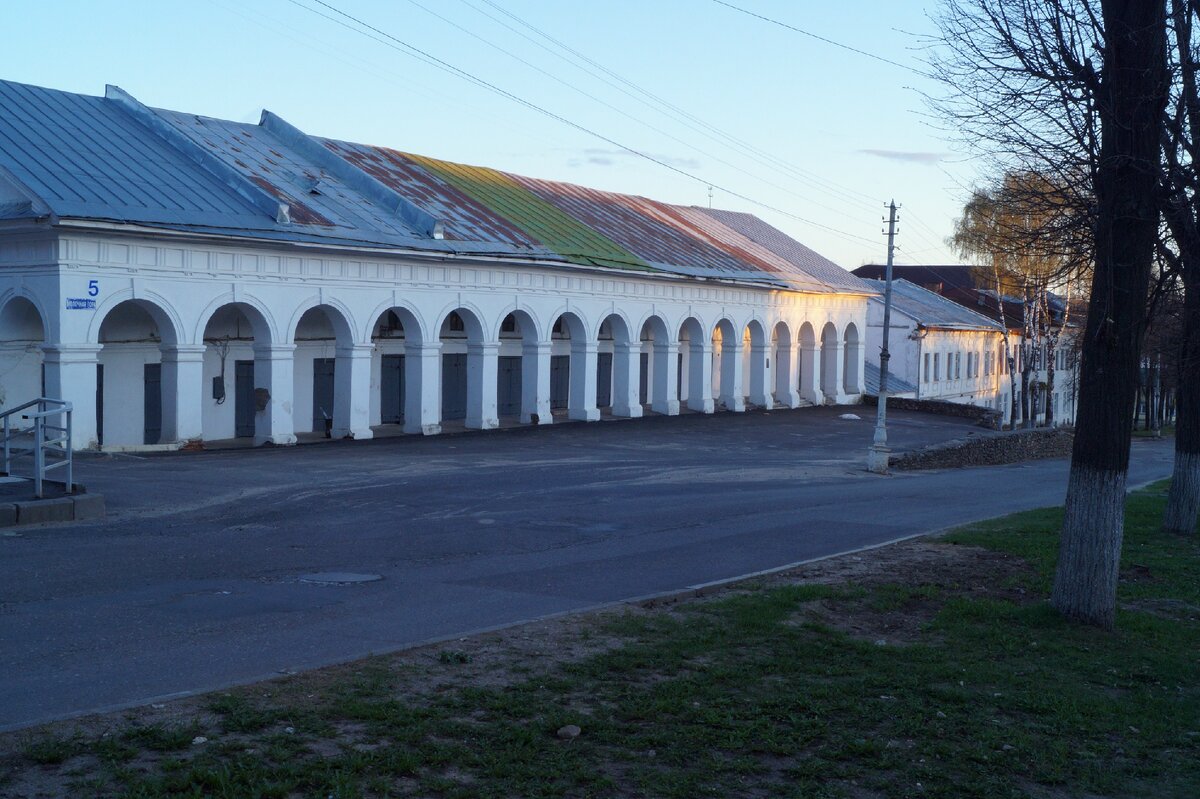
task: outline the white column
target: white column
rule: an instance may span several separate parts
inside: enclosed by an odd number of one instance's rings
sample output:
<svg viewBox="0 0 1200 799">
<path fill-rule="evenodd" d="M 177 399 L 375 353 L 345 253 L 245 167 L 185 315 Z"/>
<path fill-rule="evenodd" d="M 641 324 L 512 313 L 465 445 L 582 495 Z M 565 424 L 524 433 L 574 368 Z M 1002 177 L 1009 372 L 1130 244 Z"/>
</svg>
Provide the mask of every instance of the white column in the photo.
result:
<svg viewBox="0 0 1200 799">
<path fill-rule="evenodd" d="M 499 343 L 494 342 L 479 344 L 468 344 L 467 414 L 464 425 L 470 429 L 496 429 L 499 425 L 497 402 L 498 358 Z"/>
<path fill-rule="evenodd" d="M 614 342 L 614 370 L 613 379 L 614 385 L 612 411 L 614 416 L 637 418 L 642 416 L 643 410 L 640 401 L 640 359 L 641 347 L 640 342 Z"/>
<path fill-rule="evenodd" d="M 711 343 L 691 341 L 689 345 L 689 387 L 687 404 L 689 409 L 704 413 L 714 413 L 715 403 L 712 394 L 712 373 L 713 349 Z"/>
<path fill-rule="evenodd" d="M 293 414 L 294 385 L 293 381 L 295 344 L 260 344 L 256 343 L 253 348 L 255 356 L 254 370 L 256 411 L 254 442 L 256 446 L 268 443 L 276 445 L 290 445 L 296 443 Z M 261 393 L 264 389 L 267 393 L 265 408 L 261 408 Z"/>
<path fill-rule="evenodd" d="M 847 354 L 850 362 L 853 366 L 852 374 L 853 384 L 846 387 L 846 393 L 852 395 L 863 394 L 865 384 L 865 346 L 861 341 L 849 346 Z"/>
<path fill-rule="evenodd" d="M 678 361 L 679 343 L 654 341 L 653 365 L 652 408 L 655 412 L 666 415 L 678 415 L 680 410 L 680 402 L 677 394 L 679 365 Z"/>
<path fill-rule="evenodd" d="M 418 433 L 426 435 L 436 435 L 441 432 L 440 419 L 441 342 L 426 343 L 405 341 L 405 408 L 404 429 L 405 433 Z"/>
<path fill-rule="evenodd" d="M 596 404 L 598 347 L 597 342 L 583 342 L 571 341 L 570 391 L 568 409 L 568 417 L 573 420 L 596 421 L 601 417 Z"/>
<path fill-rule="evenodd" d="M 202 418 L 202 406 L 205 390 L 203 375 L 203 362 L 206 349 L 204 345 L 164 345 L 160 347 L 161 352 L 162 424 L 162 442 L 167 443 L 182 443 L 203 440 Z"/>
<path fill-rule="evenodd" d="M 74 450 L 97 447 L 97 423 L 96 416 L 97 394 L 97 357 L 101 347 L 97 345 L 58 344 L 43 346 L 46 375 L 46 393 L 49 398 L 64 400 L 73 404 L 71 446 Z"/>
<path fill-rule="evenodd" d="M 370 428 L 371 373 L 373 352 L 373 344 L 359 344 L 336 346 L 334 416 L 331 434 L 333 438 L 371 439 L 374 435 Z"/>
<path fill-rule="evenodd" d="M 775 400 L 789 408 L 795 408 L 799 406 L 800 396 L 798 388 L 797 368 L 799 364 L 799 347 L 794 343 L 779 343 L 776 349 L 776 383 Z"/>
<path fill-rule="evenodd" d="M 550 372 L 551 342 L 527 342 L 523 344 L 522 367 L 522 398 L 521 423 L 551 424 L 553 420 L 550 408 Z"/>
<path fill-rule="evenodd" d="M 742 341 L 740 339 L 722 342 L 720 386 L 720 402 L 728 411 L 741 412 L 745 410 L 745 400 L 742 387 L 743 353 Z"/>
<path fill-rule="evenodd" d="M 844 359 L 844 347 L 841 341 L 831 344 L 823 344 L 821 352 L 825 399 L 832 404 L 842 404 L 848 400 L 843 391 Z"/>
<path fill-rule="evenodd" d="M 768 380 L 769 372 L 767 368 L 767 360 L 770 355 L 770 346 L 765 344 L 751 345 L 750 381 L 749 392 L 750 402 L 757 406 L 769 409 L 773 407 L 774 402 Z"/>
<path fill-rule="evenodd" d="M 799 394 L 802 399 L 816 405 L 822 405 L 824 400 L 820 387 L 820 378 L 821 360 L 819 347 L 815 344 L 806 344 L 801 346 L 799 354 Z"/>
</svg>

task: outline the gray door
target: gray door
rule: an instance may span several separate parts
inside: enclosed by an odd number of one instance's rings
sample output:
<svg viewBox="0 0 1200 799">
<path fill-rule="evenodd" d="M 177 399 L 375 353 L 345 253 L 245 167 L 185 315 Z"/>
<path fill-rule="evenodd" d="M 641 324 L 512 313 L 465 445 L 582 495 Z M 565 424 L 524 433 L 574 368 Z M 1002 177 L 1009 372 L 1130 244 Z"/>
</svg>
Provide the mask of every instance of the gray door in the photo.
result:
<svg viewBox="0 0 1200 799">
<path fill-rule="evenodd" d="M 610 407 L 612 403 L 612 375 L 613 353 L 598 353 L 597 360 L 597 408 L 603 408 Z"/>
<path fill-rule="evenodd" d="M 405 355 L 383 355 L 381 361 L 381 424 L 402 424 L 404 420 L 405 388 Z"/>
<path fill-rule="evenodd" d="M 522 358 L 517 356 L 498 357 L 497 400 L 498 416 L 519 416 L 521 411 L 522 379 Z"/>
<path fill-rule="evenodd" d="M 442 356 L 442 420 L 456 420 L 465 418 L 467 405 L 467 354 L 447 354 Z"/>
<path fill-rule="evenodd" d="M 550 409 L 564 409 L 568 407 L 570 378 L 570 356 L 552 356 L 550 368 Z"/>
<path fill-rule="evenodd" d="M 335 382 L 335 368 L 336 360 L 329 358 L 319 358 L 313 360 L 313 406 L 312 410 L 313 422 L 312 431 L 324 433 L 327 427 L 327 421 L 333 420 L 334 410 Z"/>
<path fill-rule="evenodd" d="M 649 353 L 640 353 L 640 360 L 639 389 L 639 402 L 644 405 L 648 403 L 649 357 Z"/>
<path fill-rule="evenodd" d="M 96 412 L 97 438 L 97 444 L 102 446 L 104 435 L 104 403 L 103 399 L 104 387 L 104 368 L 103 364 L 97 364 Z"/>
<path fill-rule="evenodd" d="M 237 360 L 235 364 L 235 437 L 252 437 L 255 432 L 254 360 Z"/>
<path fill-rule="evenodd" d="M 161 364 L 144 364 L 144 444 L 158 444 L 161 438 L 162 430 L 162 402 L 161 379 Z"/>
</svg>

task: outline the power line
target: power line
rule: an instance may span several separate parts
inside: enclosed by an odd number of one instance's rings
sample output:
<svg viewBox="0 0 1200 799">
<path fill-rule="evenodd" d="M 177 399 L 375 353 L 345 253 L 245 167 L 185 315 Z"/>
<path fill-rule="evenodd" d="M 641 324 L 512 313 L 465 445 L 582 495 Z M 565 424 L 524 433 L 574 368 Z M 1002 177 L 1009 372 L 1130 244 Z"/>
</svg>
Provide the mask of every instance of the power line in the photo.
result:
<svg viewBox="0 0 1200 799">
<path fill-rule="evenodd" d="M 712 0 L 713 2 L 746 15 L 760 20 L 801 34 L 825 43 L 905 70 L 924 77 L 929 77 L 924 73 L 911 66 L 900 63 L 875 54 L 828 38 L 811 32 L 773 18 L 762 15 L 723 0 Z"/>
<path fill-rule="evenodd" d="M 711 124 L 655 93 L 624 77 L 491 0 L 480 1 L 569 54 L 580 63 L 573 61 L 480 8 L 469 0 L 459 0 L 464 4 L 541 48 L 652 109 L 725 146 L 732 144 L 741 149 L 748 158 L 766 166 L 784 170 L 800 180 L 828 192 L 843 195 L 840 200 L 865 209 L 874 209 L 876 200 L 873 196 L 836 183 L 784 160 Z M 834 210 L 817 203 L 818 207 Z"/>
<path fill-rule="evenodd" d="M 644 120 L 558 76 L 429 8 L 416 0 L 407 0 L 410 4 L 433 16 L 462 33 L 500 52 L 561 85 L 672 141 L 689 148 L 702 155 L 713 160 L 752 180 L 803 200 L 825 210 L 850 218 L 854 217 L 813 200 L 810 196 L 755 174 L 708 150 L 704 149 Z M 713 136 L 685 123 L 686 127 L 716 140 Z M 767 167 L 774 165 L 755 158 Z M 542 46 L 548 51 L 561 58 L 557 53 Z M 465 4 L 474 9 L 469 2 Z"/>
<path fill-rule="evenodd" d="M 706 186 L 710 185 L 728 195 L 846 238 L 874 244 L 872 240 L 815 221 L 789 212 L 705 179 L 595 131 L 474 75 L 384 31 L 322 0 L 310 0 L 318 5 L 360 27 L 353 27 L 297 0 L 289 0 L 293 5 L 332 21 L 352 31 L 414 57 L 421 61 L 508 99 L 561 123 L 620 149 Z M 366 33 L 364 28 L 377 36 Z"/>
</svg>

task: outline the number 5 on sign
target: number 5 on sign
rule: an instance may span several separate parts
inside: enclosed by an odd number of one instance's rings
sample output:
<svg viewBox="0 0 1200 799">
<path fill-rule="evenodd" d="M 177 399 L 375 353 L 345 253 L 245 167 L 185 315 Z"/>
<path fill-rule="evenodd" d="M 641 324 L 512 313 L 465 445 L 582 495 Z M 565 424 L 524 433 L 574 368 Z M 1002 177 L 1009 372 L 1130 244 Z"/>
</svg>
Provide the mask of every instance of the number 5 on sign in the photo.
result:
<svg viewBox="0 0 1200 799">
<path fill-rule="evenodd" d="M 98 280 L 90 280 L 88 284 L 88 295 L 91 297 L 95 297 L 99 294 L 99 289 Z"/>
</svg>

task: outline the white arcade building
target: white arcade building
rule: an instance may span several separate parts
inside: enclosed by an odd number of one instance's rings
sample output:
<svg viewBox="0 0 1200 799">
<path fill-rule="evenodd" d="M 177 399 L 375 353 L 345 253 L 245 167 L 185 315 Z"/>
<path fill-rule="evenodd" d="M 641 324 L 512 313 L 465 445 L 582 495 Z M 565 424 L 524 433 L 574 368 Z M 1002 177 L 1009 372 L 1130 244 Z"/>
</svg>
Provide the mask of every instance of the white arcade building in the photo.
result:
<svg viewBox="0 0 1200 799">
<path fill-rule="evenodd" d="M 301 435 L 367 438 L 382 430 L 435 434 L 446 424 L 489 430 L 505 419 L 532 424 L 617 417 L 858 401 L 862 392 L 867 304 L 875 289 L 750 214 L 678 206 L 308 135 L 267 111 L 256 126 L 149 108 L 114 86 L 101 98 L 0 81 L 0 411 L 44 395 L 73 403 L 73 447 L 139 450 L 248 436 L 256 443 L 291 444 Z"/>
</svg>

